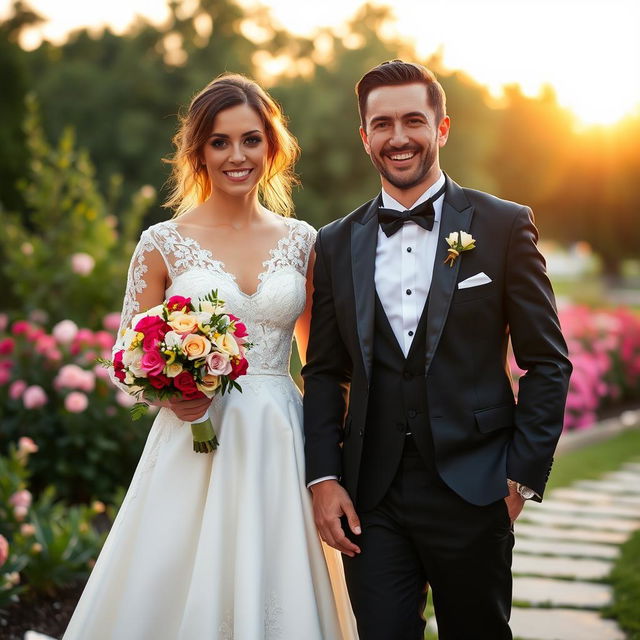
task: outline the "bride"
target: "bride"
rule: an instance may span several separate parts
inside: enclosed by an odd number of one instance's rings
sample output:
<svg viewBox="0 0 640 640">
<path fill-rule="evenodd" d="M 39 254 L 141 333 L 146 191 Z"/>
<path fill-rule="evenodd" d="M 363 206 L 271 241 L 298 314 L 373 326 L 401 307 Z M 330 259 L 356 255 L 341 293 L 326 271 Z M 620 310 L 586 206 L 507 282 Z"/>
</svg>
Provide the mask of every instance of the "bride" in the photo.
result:
<svg viewBox="0 0 640 640">
<path fill-rule="evenodd" d="M 279 106 L 255 83 L 239 75 L 226 74 L 213 80 L 194 98 L 176 136 L 170 205 L 177 210 L 174 218 L 144 230 L 131 261 L 121 324 L 127 327 L 133 316 L 175 294 L 199 298 L 216 288 L 228 311 L 245 321 L 253 347 L 247 354 L 250 369 L 239 381 L 244 390 L 210 399 L 163 402 L 124 501 L 63 639 L 67 640 L 177 640 L 214 639 L 349 640 L 357 637 L 338 556 L 321 545 L 315 528 L 309 494 L 305 487 L 301 396 L 288 372 L 293 332 L 303 359 L 308 338 L 314 230 L 305 222 L 287 217 L 291 210 L 292 167 L 298 152 L 297 143 L 284 124 Z M 221 446 L 212 454 L 194 453 L 188 422 L 199 418 L 208 408 Z"/>
</svg>

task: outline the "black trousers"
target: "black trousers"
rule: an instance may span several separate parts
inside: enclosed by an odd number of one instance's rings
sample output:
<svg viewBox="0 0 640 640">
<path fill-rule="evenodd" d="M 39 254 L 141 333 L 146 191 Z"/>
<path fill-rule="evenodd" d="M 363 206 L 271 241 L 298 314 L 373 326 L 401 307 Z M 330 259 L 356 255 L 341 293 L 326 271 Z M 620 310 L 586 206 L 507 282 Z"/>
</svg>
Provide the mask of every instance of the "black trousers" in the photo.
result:
<svg viewBox="0 0 640 640">
<path fill-rule="evenodd" d="M 504 499 L 483 507 L 469 504 L 447 487 L 434 472 L 427 469 L 411 436 L 407 436 L 403 457 L 390 489 L 381 502 L 369 512 L 359 513 L 362 529 L 361 536 L 351 536 L 361 548 L 361 553 L 354 558 L 343 556 L 347 584 L 358 626 L 360 640 L 423 640 L 425 624 L 423 614 L 428 586 L 431 586 L 440 640 L 512 640 L 509 622 L 512 594 L 511 559 L 514 539 Z"/>
</svg>

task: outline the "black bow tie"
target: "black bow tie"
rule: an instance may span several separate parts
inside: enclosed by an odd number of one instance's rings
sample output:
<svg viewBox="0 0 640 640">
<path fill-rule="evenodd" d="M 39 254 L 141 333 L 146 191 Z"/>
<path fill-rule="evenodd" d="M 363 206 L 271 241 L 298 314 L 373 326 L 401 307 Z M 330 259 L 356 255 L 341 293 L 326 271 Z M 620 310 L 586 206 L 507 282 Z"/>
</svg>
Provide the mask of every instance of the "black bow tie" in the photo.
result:
<svg viewBox="0 0 640 640">
<path fill-rule="evenodd" d="M 421 204 L 410 210 L 401 211 L 380 207 L 378 211 L 378 220 L 383 231 L 389 238 L 403 227 L 404 222 L 414 222 L 426 230 L 431 231 L 434 225 L 435 215 L 433 204 L 445 191 L 446 187 L 446 182 L 437 193 Z"/>
</svg>

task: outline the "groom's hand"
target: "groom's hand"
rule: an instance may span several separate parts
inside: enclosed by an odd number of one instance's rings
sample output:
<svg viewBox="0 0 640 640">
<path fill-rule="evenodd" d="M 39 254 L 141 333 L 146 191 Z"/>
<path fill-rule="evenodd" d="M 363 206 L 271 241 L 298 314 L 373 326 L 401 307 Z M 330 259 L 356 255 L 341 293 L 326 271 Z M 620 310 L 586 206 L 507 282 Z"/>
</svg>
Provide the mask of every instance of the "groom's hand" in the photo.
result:
<svg viewBox="0 0 640 640">
<path fill-rule="evenodd" d="M 525 501 L 518 493 L 514 486 L 509 486 L 509 494 L 505 499 L 512 526 L 520 514 L 524 506 Z"/>
<path fill-rule="evenodd" d="M 202 417 L 208 409 L 213 399 L 207 397 L 190 400 L 176 398 L 172 398 L 160 401 L 153 402 L 154 405 L 171 409 L 181 421 L 192 422 Z"/>
<path fill-rule="evenodd" d="M 310 487 L 313 497 L 313 506 L 315 523 L 321 537 L 327 544 L 352 558 L 360 552 L 360 548 L 348 539 L 340 523 L 340 518 L 345 515 L 351 530 L 355 535 L 361 534 L 360 522 L 348 493 L 336 480 L 331 479 L 320 482 Z"/>
</svg>

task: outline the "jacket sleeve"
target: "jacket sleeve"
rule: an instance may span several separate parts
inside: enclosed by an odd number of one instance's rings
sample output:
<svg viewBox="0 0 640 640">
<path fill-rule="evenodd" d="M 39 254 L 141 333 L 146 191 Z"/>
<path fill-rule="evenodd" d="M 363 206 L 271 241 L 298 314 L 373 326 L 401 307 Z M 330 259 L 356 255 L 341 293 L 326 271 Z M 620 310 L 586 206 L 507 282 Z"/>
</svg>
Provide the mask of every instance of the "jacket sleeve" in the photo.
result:
<svg viewBox="0 0 640 640">
<path fill-rule="evenodd" d="M 342 476 L 341 455 L 341 446 L 343 435 L 343 425 L 352 366 L 350 357 L 339 332 L 331 277 L 323 244 L 323 230 L 319 231 L 315 244 L 316 258 L 313 277 L 314 289 L 309 342 L 307 352 L 307 362 L 302 371 L 304 382 L 304 414 L 306 477 L 307 484 L 323 476 Z"/>
<path fill-rule="evenodd" d="M 515 414 L 515 432 L 508 451 L 507 476 L 529 487 L 542 497 L 552 462 L 554 450 L 562 431 L 565 404 L 572 367 L 568 357 L 566 344 L 561 332 L 551 284 L 546 274 L 545 262 L 537 247 L 538 233 L 534 223 L 532 210 L 523 206 L 514 220 L 509 240 L 505 297 L 510 336 L 517 365 L 526 372 L 519 381 L 518 401 Z"/>
</svg>

